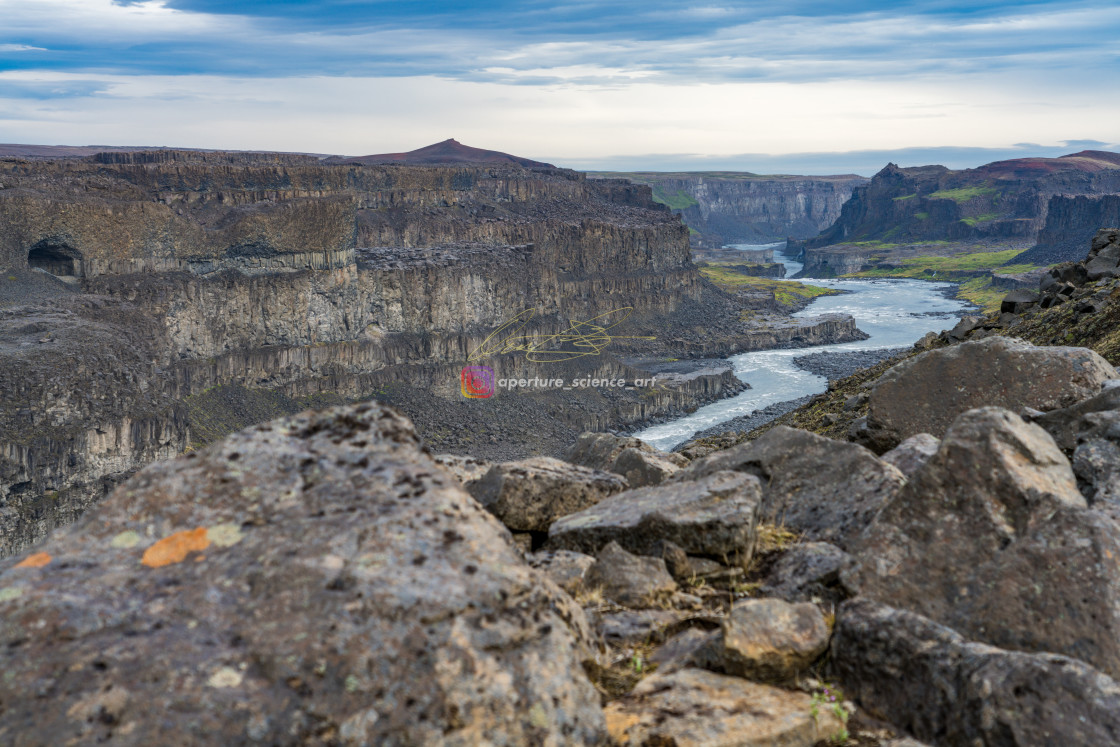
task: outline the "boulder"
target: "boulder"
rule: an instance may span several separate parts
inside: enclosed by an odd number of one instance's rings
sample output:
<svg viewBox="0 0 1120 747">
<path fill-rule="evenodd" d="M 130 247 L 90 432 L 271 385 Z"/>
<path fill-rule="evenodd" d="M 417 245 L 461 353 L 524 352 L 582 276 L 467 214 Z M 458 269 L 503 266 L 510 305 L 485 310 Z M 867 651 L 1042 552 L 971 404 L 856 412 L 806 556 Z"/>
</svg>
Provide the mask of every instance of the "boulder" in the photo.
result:
<svg viewBox="0 0 1120 747">
<path fill-rule="evenodd" d="M 451 454 L 438 454 L 431 456 L 433 460 L 453 474 L 463 485 L 483 477 L 493 464 L 488 461 L 474 457 Z"/>
<path fill-rule="evenodd" d="M 919 432 L 940 437 L 959 414 L 975 407 L 996 406 L 1018 411 L 1025 406 L 1046 411 L 1068 406 L 1100 392 L 1104 382 L 1118 375 L 1110 364 L 1088 348 L 1036 346 L 1014 339 L 994 336 L 922 353 L 889 369 L 872 388 L 869 404 L 867 428 L 872 435 L 869 445 L 880 454 Z"/>
<path fill-rule="evenodd" d="M 1120 672 L 1120 525 L 1102 512 L 1087 509 L 1067 461 L 1045 431 L 1000 408 L 983 408 L 962 414 L 947 432 L 935 457 L 887 504 L 852 551 L 861 565 L 842 575 L 847 584 L 864 596 L 919 613 L 953 628 L 972 639 L 1011 649 L 1054 652 L 1077 657 L 1111 674 Z"/>
<path fill-rule="evenodd" d="M 1115 412 L 1120 410 L 1120 386 L 1120 382 L 1108 381 L 1101 392 L 1068 406 L 1034 416 L 1030 420 L 1048 431 L 1060 448 L 1069 453 L 1075 449 L 1081 432 L 1092 426 L 1084 419 L 1092 413 Z"/>
<path fill-rule="evenodd" d="M 596 552 L 606 543 L 616 541 L 629 551 L 641 554 L 656 554 L 660 542 L 668 540 L 691 554 L 739 558 L 744 563 L 753 551 L 761 489 L 756 477 L 733 472 L 716 472 L 700 480 L 630 490 L 614 495 L 583 511 L 560 519 L 549 530 L 549 546 L 586 552 Z"/>
<path fill-rule="evenodd" d="M 627 645 L 657 643 L 680 629 L 682 622 L 691 618 L 694 614 L 687 611 L 664 609 L 634 609 L 605 612 L 599 614 L 591 613 L 589 621 L 607 644 L 616 647 Z"/>
<path fill-rule="evenodd" d="M 634 437 L 623 437 L 605 433 L 584 432 L 562 455 L 565 460 L 571 463 L 599 470 L 609 471 L 624 476 L 631 488 L 659 484 L 688 464 L 688 459 L 678 454 L 663 452 Z"/>
<path fill-rule="evenodd" d="M 1085 265 L 1085 269 L 1088 281 L 1095 281 L 1104 278 L 1116 277 L 1120 272 L 1117 267 L 1118 262 L 1116 257 L 1098 256 L 1088 261 Z"/>
<path fill-rule="evenodd" d="M 697 654 L 697 660 L 703 667 L 757 681 L 777 683 L 791 681 L 804 671 L 827 649 L 830 633 L 821 612 L 815 604 L 805 603 L 791 604 L 780 599 L 762 598 L 737 602 L 723 622 L 721 631 L 704 650 Z"/>
<path fill-rule="evenodd" d="M 530 566 L 544 573 L 557 585 L 569 593 L 573 593 L 583 587 L 583 582 L 587 572 L 595 564 L 595 557 L 586 554 L 564 550 L 546 551 L 528 554 L 526 559 Z"/>
<path fill-rule="evenodd" d="M 598 553 L 596 561 L 586 573 L 584 581 L 587 588 L 600 588 L 607 599 L 628 607 L 641 607 L 652 606 L 672 595 L 678 587 L 666 569 L 664 561 L 659 558 L 634 555 L 626 551 L 615 542 L 610 542 Z"/>
<path fill-rule="evenodd" d="M 841 579 L 841 573 L 856 562 L 849 554 L 830 544 L 819 542 L 802 542 L 785 551 L 772 567 L 759 591 L 760 596 L 780 598 L 788 602 L 820 601 L 834 604 L 852 595 Z"/>
<path fill-rule="evenodd" d="M 620 476 L 607 472 L 574 465 L 549 457 L 534 457 L 523 460 L 493 465 L 482 478 L 467 484 L 467 489 L 484 507 L 496 516 L 510 529 L 516 531 L 546 531 L 556 519 L 582 510 L 597 503 L 608 496 L 626 489 L 628 484 Z"/>
<path fill-rule="evenodd" d="M 1110 504 L 1120 507 L 1120 444 L 1112 440 L 1098 439 L 1091 439 L 1078 445 L 1073 456 L 1072 467 L 1084 495 L 1094 507 Z M 1109 413 L 1116 416 L 1120 413 Z"/>
<path fill-rule="evenodd" d="M 940 443 L 939 439 L 927 433 L 920 433 L 909 437 L 894 448 L 882 455 L 882 460 L 894 466 L 908 478 L 913 476 L 936 452 Z"/>
<path fill-rule="evenodd" d="M 1059 655 L 1019 653 L 969 642 L 955 632 L 918 615 L 861 599 L 847 601 L 839 610 L 831 650 L 831 663 L 846 694 L 858 702 L 864 711 L 935 745 L 1045 745 L 1054 747 L 1120 744 L 1120 683 L 1080 661 Z"/>
<path fill-rule="evenodd" d="M 660 484 L 674 475 L 689 463 L 688 459 L 678 454 L 643 450 L 635 448 L 627 448 L 622 451 L 614 463 L 612 471 L 623 476 L 631 487 L 640 487 Z"/>
<path fill-rule="evenodd" d="M 1021 313 L 1038 303 L 1039 297 L 1038 292 L 1026 288 L 1014 289 L 1006 295 L 1002 301 L 1000 310 L 1004 313 Z"/>
<path fill-rule="evenodd" d="M 606 706 L 607 725 L 612 739 L 620 746 L 669 745 L 676 747 L 810 747 L 841 732 L 844 725 L 826 708 L 814 716 L 812 698 L 806 693 L 789 691 L 695 668 L 687 668 L 665 674 L 656 673 L 641 681 L 630 693 Z"/>
<path fill-rule="evenodd" d="M 598 696 L 580 664 L 595 657 L 594 639 L 582 611 L 552 583 L 525 564 L 510 543 L 509 533 L 424 452 L 410 421 L 385 406 L 366 404 L 289 417 L 242 431 L 204 450 L 147 467 L 76 523 L 56 532 L 29 557 L 0 560 L 0 744 L 93 744 L 115 738 L 128 744 L 448 744 L 598 743 L 606 734 Z"/>
<path fill-rule="evenodd" d="M 759 519 L 803 534 L 807 539 L 831 542 L 843 548 L 864 529 L 889 496 L 905 482 L 904 476 L 894 467 L 882 461 L 864 447 L 830 439 L 802 430 L 778 426 L 756 439 L 696 461 L 672 479 L 671 484 L 683 483 L 721 471 L 732 470 L 757 476 L 764 487 Z"/>
</svg>

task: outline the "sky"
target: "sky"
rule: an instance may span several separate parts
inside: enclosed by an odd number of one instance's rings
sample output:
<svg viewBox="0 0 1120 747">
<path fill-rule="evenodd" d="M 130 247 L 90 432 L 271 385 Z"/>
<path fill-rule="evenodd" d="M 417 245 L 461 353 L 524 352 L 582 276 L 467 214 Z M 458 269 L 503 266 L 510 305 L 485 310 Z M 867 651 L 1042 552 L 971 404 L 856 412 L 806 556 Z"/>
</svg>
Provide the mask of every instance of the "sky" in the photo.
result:
<svg viewBox="0 0 1120 747">
<path fill-rule="evenodd" d="M 146 145 L 357 155 L 410 150 L 453 137 L 461 142 L 584 170 L 742 170 L 760 173 L 873 173 L 890 161 L 906 166 L 934 163 L 961 169 L 1004 158 L 1060 155 L 1084 149 L 1120 150 L 1120 5 L 1110 0 L 1026 2 L 748 0 L 744 2 L 565 0 L 418 2 L 414 0 L 258 0 L 0 0 L 0 143 Z"/>
</svg>

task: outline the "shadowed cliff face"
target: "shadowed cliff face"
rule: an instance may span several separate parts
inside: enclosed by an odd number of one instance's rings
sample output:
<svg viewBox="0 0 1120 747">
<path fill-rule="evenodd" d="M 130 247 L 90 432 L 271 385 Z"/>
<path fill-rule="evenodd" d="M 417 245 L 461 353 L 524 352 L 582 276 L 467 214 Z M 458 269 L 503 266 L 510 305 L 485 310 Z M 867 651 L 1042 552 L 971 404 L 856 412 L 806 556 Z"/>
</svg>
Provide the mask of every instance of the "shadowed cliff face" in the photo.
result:
<svg viewBox="0 0 1120 747">
<path fill-rule="evenodd" d="M 1033 241 L 1046 221 L 1050 199 L 1054 194 L 1089 195 L 1120 191 L 1120 167 L 1115 154 L 1088 151 L 1053 159 L 1020 159 L 992 163 L 975 169 L 953 171 L 941 166 L 902 168 L 890 163 L 866 185 L 855 189 L 835 223 L 817 237 L 801 243 L 807 249 L 841 243 L 873 241 L 899 243 L 943 240 L 966 241 L 1009 239 Z"/>
<path fill-rule="evenodd" d="M 694 231 L 693 242 L 698 246 L 721 246 L 727 243 L 763 243 L 791 238 L 801 239 L 815 236 L 834 222 L 855 187 L 867 183 L 867 178 L 851 175 L 815 177 L 809 176 L 759 176 L 751 174 L 733 174 L 665 173 L 643 172 L 626 175 L 635 181 L 651 186 L 655 200 L 665 203 L 681 215 L 685 223 Z"/>
</svg>

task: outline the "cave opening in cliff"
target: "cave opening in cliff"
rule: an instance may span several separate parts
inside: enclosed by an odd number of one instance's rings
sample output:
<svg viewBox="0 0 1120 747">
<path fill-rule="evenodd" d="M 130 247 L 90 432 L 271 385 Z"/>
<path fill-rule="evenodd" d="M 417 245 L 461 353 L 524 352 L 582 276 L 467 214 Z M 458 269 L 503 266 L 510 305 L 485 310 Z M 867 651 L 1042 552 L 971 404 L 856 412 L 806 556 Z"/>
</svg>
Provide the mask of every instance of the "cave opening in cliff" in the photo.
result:
<svg viewBox="0 0 1120 747">
<path fill-rule="evenodd" d="M 28 254 L 28 266 L 32 269 L 41 269 L 55 276 L 64 278 L 81 277 L 81 253 L 64 243 L 56 240 L 44 240 L 32 247 Z"/>
</svg>

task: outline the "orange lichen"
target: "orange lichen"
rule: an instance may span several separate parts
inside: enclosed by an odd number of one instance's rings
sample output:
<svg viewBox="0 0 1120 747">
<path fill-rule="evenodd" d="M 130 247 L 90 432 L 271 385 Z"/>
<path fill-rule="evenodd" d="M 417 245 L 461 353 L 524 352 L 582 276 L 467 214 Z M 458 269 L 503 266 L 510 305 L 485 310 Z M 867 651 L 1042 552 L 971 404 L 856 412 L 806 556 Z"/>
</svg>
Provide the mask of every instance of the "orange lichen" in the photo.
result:
<svg viewBox="0 0 1120 747">
<path fill-rule="evenodd" d="M 45 552 L 41 552 L 29 556 L 14 567 L 17 568 L 40 568 L 49 564 L 52 560 L 52 556 Z"/>
<path fill-rule="evenodd" d="M 142 564 L 152 568 L 161 567 L 182 562 L 192 552 L 200 552 L 208 548 L 211 544 L 207 534 L 207 528 L 198 528 L 193 530 L 182 531 L 161 539 L 146 550 L 142 558 Z"/>
</svg>

